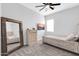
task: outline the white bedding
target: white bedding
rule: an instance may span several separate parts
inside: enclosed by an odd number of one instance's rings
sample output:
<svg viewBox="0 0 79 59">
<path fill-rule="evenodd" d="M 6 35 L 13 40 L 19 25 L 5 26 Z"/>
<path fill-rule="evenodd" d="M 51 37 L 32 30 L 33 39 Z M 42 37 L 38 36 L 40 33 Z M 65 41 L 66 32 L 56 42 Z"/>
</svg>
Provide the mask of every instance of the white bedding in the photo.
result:
<svg viewBox="0 0 79 59">
<path fill-rule="evenodd" d="M 67 37 L 62 37 L 54 36 L 50 36 L 46 35 L 48 36 L 44 36 L 46 37 L 50 38 L 48 37 L 55 39 L 63 40 L 67 40 L 68 39 L 64 39 Z"/>
<path fill-rule="evenodd" d="M 46 37 L 48 37 L 49 39 L 49 37 L 54 39 L 63 40 L 67 40 L 72 41 L 77 40 L 78 37 L 75 37 L 74 34 L 71 34 L 66 37 L 62 36 L 63 37 L 57 36 L 52 36 L 46 35 Z"/>
</svg>

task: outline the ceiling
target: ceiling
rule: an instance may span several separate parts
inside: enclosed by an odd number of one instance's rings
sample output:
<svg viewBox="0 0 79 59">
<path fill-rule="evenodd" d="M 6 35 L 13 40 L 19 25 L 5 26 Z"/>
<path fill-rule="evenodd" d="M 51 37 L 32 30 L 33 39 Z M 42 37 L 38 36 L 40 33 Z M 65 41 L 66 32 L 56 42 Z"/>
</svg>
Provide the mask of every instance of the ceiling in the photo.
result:
<svg viewBox="0 0 79 59">
<path fill-rule="evenodd" d="M 49 14 L 57 12 L 70 8 L 74 7 L 79 5 L 79 3 L 61 3 L 61 5 L 57 6 L 56 6 L 54 10 L 52 10 L 49 8 L 48 7 L 48 6 L 44 9 L 42 11 L 38 11 L 42 8 L 41 7 L 37 8 L 34 6 L 38 6 L 43 4 L 41 3 L 22 3 L 20 4 L 38 13 L 45 16 L 45 15 L 49 15 Z"/>
</svg>

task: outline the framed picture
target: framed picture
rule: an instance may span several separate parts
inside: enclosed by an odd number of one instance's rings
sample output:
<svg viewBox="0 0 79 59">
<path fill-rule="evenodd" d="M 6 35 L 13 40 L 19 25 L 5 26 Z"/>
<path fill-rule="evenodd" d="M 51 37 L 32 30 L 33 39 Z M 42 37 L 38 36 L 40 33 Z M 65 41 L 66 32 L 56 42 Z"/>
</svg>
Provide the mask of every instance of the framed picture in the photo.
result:
<svg viewBox="0 0 79 59">
<path fill-rule="evenodd" d="M 44 30 L 45 28 L 45 24 L 39 23 L 37 25 L 37 30 Z"/>
</svg>

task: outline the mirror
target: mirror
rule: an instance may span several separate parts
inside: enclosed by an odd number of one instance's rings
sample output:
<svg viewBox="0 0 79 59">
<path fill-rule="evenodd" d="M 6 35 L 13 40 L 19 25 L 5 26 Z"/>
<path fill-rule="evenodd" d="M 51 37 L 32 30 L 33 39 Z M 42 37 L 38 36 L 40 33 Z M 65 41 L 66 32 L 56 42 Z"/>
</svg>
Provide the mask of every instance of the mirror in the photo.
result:
<svg viewBox="0 0 79 59">
<path fill-rule="evenodd" d="M 18 46 L 20 46 L 20 42 L 19 44 L 20 40 L 19 31 L 19 24 L 10 22 L 6 22 L 6 29 L 7 41 L 7 50 L 8 52 L 12 50 Z"/>
<path fill-rule="evenodd" d="M 23 46 L 23 32 L 22 25 L 21 21 L 16 20 L 8 18 L 2 17 L 1 18 L 1 55 L 4 56 L 5 56 L 20 48 Z"/>
</svg>

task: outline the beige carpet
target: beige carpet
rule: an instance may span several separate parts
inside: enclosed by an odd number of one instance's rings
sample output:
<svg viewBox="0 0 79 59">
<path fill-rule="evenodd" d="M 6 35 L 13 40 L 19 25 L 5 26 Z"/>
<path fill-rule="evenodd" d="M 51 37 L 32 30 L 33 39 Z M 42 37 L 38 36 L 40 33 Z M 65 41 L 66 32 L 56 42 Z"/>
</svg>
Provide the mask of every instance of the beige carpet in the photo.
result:
<svg viewBox="0 0 79 59">
<path fill-rule="evenodd" d="M 45 44 L 39 43 L 34 43 L 34 44 L 29 46 L 25 46 L 21 48 L 18 50 L 17 50 L 9 55 L 10 56 L 77 56 L 77 55 L 70 52 L 59 49 Z"/>
</svg>

